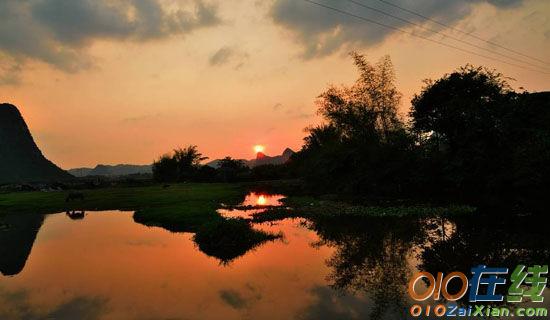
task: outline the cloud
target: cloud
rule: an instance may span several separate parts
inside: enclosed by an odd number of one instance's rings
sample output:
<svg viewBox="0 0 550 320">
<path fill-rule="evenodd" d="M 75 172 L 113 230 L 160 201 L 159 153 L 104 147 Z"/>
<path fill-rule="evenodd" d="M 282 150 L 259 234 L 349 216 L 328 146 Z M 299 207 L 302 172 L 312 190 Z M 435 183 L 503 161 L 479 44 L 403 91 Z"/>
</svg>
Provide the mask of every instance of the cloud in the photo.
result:
<svg viewBox="0 0 550 320">
<path fill-rule="evenodd" d="M 246 307 L 247 303 L 247 301 L 241 296 L 239 292 L 232 290 L 221 290 L 219 293 L 220 297 L 224 302 L 230 306 L 235 309 L 242 309 Z"/>
<path fill-rule="evenodd" d="M 44 308 L 39 308 L 31 303 L 28 290 L 10 291 L 5 291 L 0 288 L 0 301 L 3 307 L 0 311 L 0 319 L 56 319 L 63 320 L 76 319 L 91 320 L 100 319 L 106 312 L 106 306 L 107 300 L 101 297 L 89 296 L 80 296 L 74 297 L 56 306 L 51 310 L 44 310 Z"/>
<path fill-rule="evenodd" d="M 311 289 L 311 293 L 317 299 L 314 303 L 306 307 L 302 312 L 299 318 L 306 320 L 313 319 L 317 320 L 362 319 L 371 319 L 371 314 L 372 303 L 364 298 L 347 294 L 340 294 L 327 287 L 318 286 Z"/>
<path fill-rule="evenodd" d="M 153 114 L 147 114 L 129 117 L 123 118 L 120 122 L 127 123 L 132 123 L 145 122 L 156 119 L 160 119 L 164 115 L 161 113 L 157 113 Z"/>
<path fill-rule="evenodd" d="M 283 112 L 287 115 L 286 116 L 292 119 L 305 119 L 313 117 L 315 115 L 312 113 L 304 112 L 303 107 L 303 106 L 294 107 L 290 107 L 286 106 L 281 103 L 276 103 L 272 108 L 274 112 Z"/>
<path fill-rule="evenodd" d="M 276 24 L 292 32 L 293 36 L 303 47 L 302 58 L 310 59 L 329 55 L 341 49 L 356 46 L 371 46 L 380 43 L 397 31 L 372 24 L 365 21 L 336 12 L 305 1 L 287 0 L 275 0 L 269 11 L 269 15 Z M 485 2 L 500 8 L 509 8 L 520 4 L 525 0 L 474 0 L 466 1 L 444 0 L 421 0 L 417 1 L 403 0 L 391 0 L 390 2 L 452 25 L 470 14 L 473 4 Z M 347 1 L 333 0 L 314 0 L 316 2 L 400 28 L 407 28 L 410 26 L 402 21 L 395 20 Z M 362 0 L 356 1 L 400 17 L 416 23 L 425 23 L 420 17 L 404 13 L 396 8 L 379 1 L 366 2 Z"/>
<path fill-rule="evenodd" d="M 0 54 L 0 85 L 16 85 L 20 83 L 21 65 L 15 61 L 10 61 L 9 57 L 5 57 Z"/>
<path fill-rule="evenodd" d="M 162 0 L 1 0 L 0 5 L 0 53 L 18 61 L 19 66 L 28 60 L 41 61 L 64 71 L 73 72 L 92 66 L 93 59 L 86 54 L 85 49 L 98 39 L 119 41 L 123 40 L 139 42 L 165 38 L 175 35 L 184 35 L 198 29 L 218 25 L 221 21 L 217 13 L 217 8 L 200 0 L 194 0 L 194 7 L 165 7 Z"/>
<path fill-rule="evenodd" d="M 243 66 L 246 60 L 248 60 L 249 56 L 247 53 L 238 50 L 232 47 L 228 46 L 224 46 L 215 52 L 209 59 L 209 64 L 212 66 L 220 66 L 225 65 L 231 63 L 235 63 L 235 69 L 238 69 Z"/>
<path fill-rule="evenodd" d="M 218 292 L 221 300 L 225 303 L 232 308 L 239 310 L 248 308 L 257 301 L 261 300 L 262 296 L 258 288 L 251 283 L 247 283 L 241 291 L 230 289 L 223 289 Z"/>
</svg>

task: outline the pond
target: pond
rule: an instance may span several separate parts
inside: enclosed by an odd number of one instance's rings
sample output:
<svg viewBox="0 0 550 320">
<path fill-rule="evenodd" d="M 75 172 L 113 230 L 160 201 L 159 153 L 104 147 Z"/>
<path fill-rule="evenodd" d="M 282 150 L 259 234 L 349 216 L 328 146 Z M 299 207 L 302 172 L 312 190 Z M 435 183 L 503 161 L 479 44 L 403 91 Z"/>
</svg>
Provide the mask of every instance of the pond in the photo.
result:
<svg viewBox="0 0 550 320">
<path fill-rule="evenodd" d="M 148 227 L 134 222 L 133 212 L 105 211 L 101 212 L 75 212 L 46 215 L 11 215 L 0 218 L 0 319 L 317 319 L 404 319 L 411 304 L 406 292 L 406 284 L 415 270 L 427 270 L 433 273 L 459 270 L 467 273 L 471 267 L 480 263 L 496 266 L 547 264 L 549 255 L 548 238 L 544 232 L 524 231 L 518 228 L 524 221 L 505 222 L 474 217 L 457 219 L 443 218 L 365 218 L 341 219 L 327 218 L 311 221 L 299 218 L 253 224 L 254 229 L 283 235 L 278 239 L 268 241 L 227 262 L 201 252 L 190 233 L 173 233 L 158 227 Z M 241 209 L 221 208 L 220 215 L 234 217 L 248 217 L 251 210 L 262 210 L 256 206 L 280 206 L 281 195 L 251 194 L 243 201 Z M 546 301 L 542 305 L 548 307 L 549 293 L 545 290 Z"/>
</svg>

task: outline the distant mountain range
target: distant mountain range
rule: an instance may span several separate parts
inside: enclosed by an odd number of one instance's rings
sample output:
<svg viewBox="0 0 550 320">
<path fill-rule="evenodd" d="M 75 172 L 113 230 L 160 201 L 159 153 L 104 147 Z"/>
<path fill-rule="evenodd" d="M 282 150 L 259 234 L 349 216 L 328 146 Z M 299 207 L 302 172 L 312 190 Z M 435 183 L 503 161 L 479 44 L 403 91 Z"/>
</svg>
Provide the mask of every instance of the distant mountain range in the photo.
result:
<svg viewBox="0 0 550 320">
<path fill-rule="evenodd" d="M 248 160 L 244 159 L 237 159 L 244 162 L 244 164 L 251 168 L 262 165 L 271 164 L 275 165 L 282 164 L 288 161 L 295 152 L 291 148 L 286 148 L 281 155 L 275 156 L 268 156 L 263 153 L 259 152 L 255 159 Z M 206 163 L 206 165 L 214 168 L 218 168 L 222 159 L 217 159 Z"/>
<path fill-rule="evenodd" d="M 93 168 L 85 168 L 87 167 L 70 169 L 67 171 L 76 177 L 97 176 L 122 176 L 136 174 L 152 174 L 152 165 L 134 165 L 128 164 L 108 165 L 104 165 L 100 164 Z"/>
<path fill-rule="evenodd" d="M 77 168 L 66 171 L 60 168 L 44 157 L 34 140 L 24 120 L 16 106 L 4 103 L 0 105 L 0 183 L 54 182 L 69 180 L 75 177 L 98 176 L 122 176 L 136 174 L 152 174 L 152 165 L 133 165 L 129 164 L 109 165 L 98 165 L 94 168 Z M 269 164 L 284 164 L 295 152 L 288 147 L 281 155 L 269 156 L 259 152 L 254 160 L 242 160 L 247 166 L 252 167 Z M 221 159 L 209 161 L 206 165 L 217 168 Z"/>
<path fill-rule="evenodd" d="M 68 180 L 74 178 L 69 174 L 44 157 L 34 140 L 22 116 L 16 106 L 4 103 L 0 105 L 0 183 L 44 182 L 50 182 Z"/>
</svg>

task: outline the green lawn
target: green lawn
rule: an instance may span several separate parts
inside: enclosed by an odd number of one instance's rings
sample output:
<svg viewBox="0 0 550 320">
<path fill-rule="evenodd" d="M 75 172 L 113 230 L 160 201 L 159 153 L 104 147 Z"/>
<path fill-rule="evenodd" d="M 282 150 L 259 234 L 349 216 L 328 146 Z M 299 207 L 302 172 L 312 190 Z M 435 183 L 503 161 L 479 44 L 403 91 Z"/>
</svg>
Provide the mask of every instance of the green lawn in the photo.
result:
<svg viewBox="0 0 550 320">
<path fill-rule="evenodd" d="M 15 213 L 26 214 L 33 213 L 44 214 L 62 212 L 73 209 L 90 211 L 95 210 L 128 210 L 135 211 L 134 219 L 142 224 L 162 226 L 173 231 L 194 231 L 199 226 L 217 219 L 221 219 L 216 210 L 222 202 L 227 203 L 237 203 L 244 198 L 245 189 L 236 184 L 191 184 L 174 184 L 167 188 L 157 185 L 142 187 L 117 187 L 77 191 L 84 193 L 85 199 L 65 202 L 66 196 L 71 192 L 20 192 L 4 194 L 0 194 L 0 214 L 7 213 Z"/>
</svg>

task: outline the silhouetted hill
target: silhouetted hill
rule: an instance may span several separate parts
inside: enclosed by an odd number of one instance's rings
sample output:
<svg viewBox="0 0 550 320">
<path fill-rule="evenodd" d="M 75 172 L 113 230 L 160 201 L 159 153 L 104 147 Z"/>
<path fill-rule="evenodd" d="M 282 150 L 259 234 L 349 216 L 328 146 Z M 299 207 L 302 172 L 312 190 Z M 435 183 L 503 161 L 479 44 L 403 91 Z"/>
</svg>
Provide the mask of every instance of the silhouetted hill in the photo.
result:
<svg viewBox="0 0 550 320">
<path fill-rule="evenodd" d="M 0 104 L 0 183 L 41 182 L 67 180 L 72 178 L 72 176 L 45 158 L 35 143 L 29 130 L 17 107 L 10 104 Z"/>
<path fill-rule="evenodd" d="M 77 177 L 94 176 L 122 176 L 136 174 L 152 174 L 152 165 L 134 165 L 128 164 L 108 165 L 104 165 L 100 164 L 93 168 L 81 168 L 69 169 L 68 172 Z"/>
<path fill-rule="evenodd" d="M 261 152 L 257 153 L 256 159 L 247 160 L 243 159 L 238 159 L 245 163 L 248 167 L 252 167 L 269 164 L 274 164 L 274 165 L 286 163 L 295 152 L 291 148 L 286 148 L 281 155 L 275 156 L 268 156 Z M 205 164 L 214 168 L 218 168 L 221 159 L 216 159 Z"/>
<path fill-rule="evenodd" d="M 37 234 L 44 220 L 44 216 L 37 214 L 18 214 L 16 215 L 6 215 L 0 216 L 0 273 L 6 276 L 16 275 L 22 271 L 25 265 L 34 243 Z"/>
<path fill-rule="evenodd" d="M 269 164 L 273 164 L 275 165 L 282 164 L 288 161 L 290 158 L 294 153 L 294 151 L 289 148 L 286 148 L 281 155 L 271 157 L 260 152 L 257 155 L 256 159 L 252 160 L 249 161 L 249 166 L 252 167 Z"/>
</svg>

